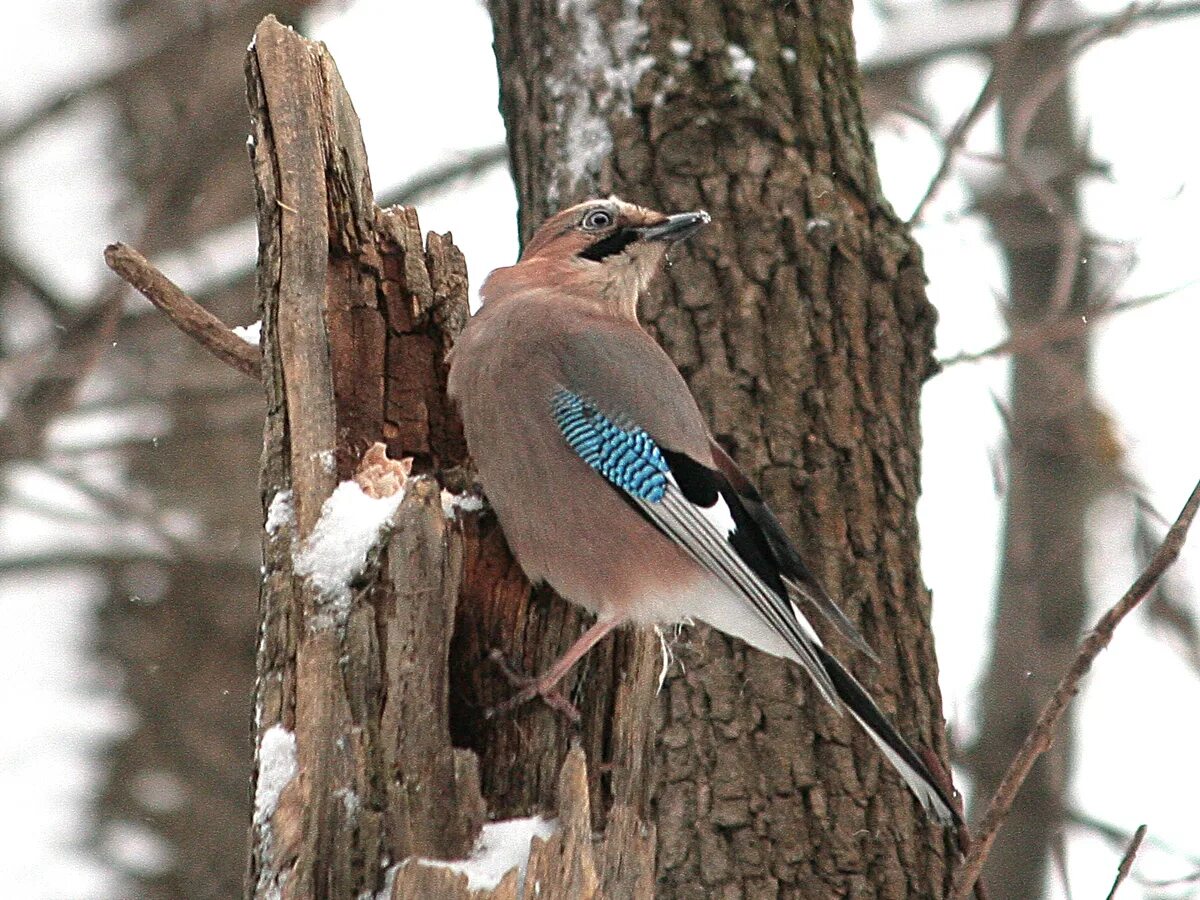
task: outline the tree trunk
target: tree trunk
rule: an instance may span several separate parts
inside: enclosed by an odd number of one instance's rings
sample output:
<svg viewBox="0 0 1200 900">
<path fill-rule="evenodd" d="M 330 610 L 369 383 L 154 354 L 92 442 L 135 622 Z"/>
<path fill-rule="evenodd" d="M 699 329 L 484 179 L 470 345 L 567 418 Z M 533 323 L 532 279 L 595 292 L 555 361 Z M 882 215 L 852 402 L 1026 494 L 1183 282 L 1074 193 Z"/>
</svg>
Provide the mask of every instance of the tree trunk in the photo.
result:
<svg viewBox="0 0 1200 900">
<path fill-rule="evenodd" d="M 966 759 L 975 780 L 973 796 L 987 803 L 1062 673 L 1074 658 L 1089 606 L 1086 573 L 1086 514 L 1097 484 L 1111 480 L 1098 470 L 1113 463 L 1111 439 L 1089 393 L 1089 336 L 1083 334 L 1013 357 L 1008 422 L 1007 489 L 1002 561 L 991 656 L 982 682 L 982 728 Z M 1046 894 L 1051 859 L 1062 848 L 1073 742 L 1073 711 L 1069 711 L 1058 728 L 1053 747 L 1038 761 L 1020 792 L 988 859 L 984 879 L 999 897 L 1037 898 Z M 1002 247 L 1008 272 L 1011 328 L 1030 329 L 1056 318 L 1086 313 L 1086 280 L 1081 270 L 1064 308 L 1055 307 L 1055 277 L 1063 252 L 1054 218 L 1011 176 L 977 199 Z M 1065 85 L 1043 102 L 1029 133 L 1028 158 L 1061 199 L 1061 214 L 1078 217 L 1077 180 L 1088 151 L 1077 140 L 1069 91 Z M 1017 53 L 1002 84 L 999 107 L 1005 134 L 1019 125 L 1029 93 L 1067 49 L 1063 40 L 1030 41 Z"/>
<path fill-rule="evenodd" d="M 860 104 L 849 3 L 781 4 L 767 0 L 548 1 L 491 0 L 506 122 L 525 238 L 545 215 L 576 200 L 610 191 L 665 210 L 708 209 L 715 223 L 675 255 L 668 276 L 642 311 L 643 320 L 681 367 L 719 439 L 763 490 L 880 658 L 877 666 L 833 642 L 911 741 L 946 754 L 927 592 L 919 574 L 915 506 L 919 491 L 918 399 L 922 382 L 932 371 L 933 312 L 924 295 L 920 251 L 882 198 Z M 950 845 L 926 820 L 868 739 L 821 702 L 795 667 L 698 628 L 675 650 L 680 661 L 660 696 L 654 799 L 659 842 L 657 886 L 660 897 L 940 897 L 946 892 Z M 632 651 L 645 640 L 618 648 L 617 672 Z"/>
</svg>

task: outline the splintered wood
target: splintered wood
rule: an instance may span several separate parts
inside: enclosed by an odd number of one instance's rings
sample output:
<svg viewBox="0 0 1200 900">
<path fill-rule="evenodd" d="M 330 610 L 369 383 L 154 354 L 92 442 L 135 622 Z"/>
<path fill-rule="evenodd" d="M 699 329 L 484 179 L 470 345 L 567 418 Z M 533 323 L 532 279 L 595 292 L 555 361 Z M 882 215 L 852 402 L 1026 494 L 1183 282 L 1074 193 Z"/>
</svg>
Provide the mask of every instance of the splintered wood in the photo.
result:
<svg viewBox="0 0 1200 900">
<path fill-rule="evenodd" d="M 654 829 L 647 821 L 647 755 L 657 655 L 653 642 L 621 671 L 599 659 L 587 690 L 587 720 L 579 733 L 535 705 L 499 722 L 487 722 L 482 712 L 509 689 L 485 660 L 496 646 L 509 658 L 537 662 L 574 638 L 580 617 L 554 597 L 532 595 L 491 517 L 461 510 L 448 518 L 442 492 L 462 493 L 472 482 L 461 425 L 445 394 L 446 354 L 468 315 L 466 265 L 448 235 L 422 238 L 415 210 L 376 208 L 357 118 L 328 51 L 268 17 L 260 24 L 248 54 L 247 73 L 259 231 L 258 290 L 263 322 L 262 378 L 268 401 L 261 483 L 269 527 L 265 529 L 256 694 L 256 803 L 246 895 L 261 898 L 516 898 L 521 885 L 514 869 L 492 890 L 471 892 L 465 875 L 419 861 L 468 859 L 486 819 L 557 813 L 560 829 L 547 841 L 535 840 L 527 868 L 526 898 L 650 898 L 654 879 Z M 337 484 L 350 478 L 371 498 L 405 494 L 384 536 L 349 585 L 348 609 L 331 621 L 311 580 L 297 575 L 292 550 L 304 546 Z"/>
</svg>

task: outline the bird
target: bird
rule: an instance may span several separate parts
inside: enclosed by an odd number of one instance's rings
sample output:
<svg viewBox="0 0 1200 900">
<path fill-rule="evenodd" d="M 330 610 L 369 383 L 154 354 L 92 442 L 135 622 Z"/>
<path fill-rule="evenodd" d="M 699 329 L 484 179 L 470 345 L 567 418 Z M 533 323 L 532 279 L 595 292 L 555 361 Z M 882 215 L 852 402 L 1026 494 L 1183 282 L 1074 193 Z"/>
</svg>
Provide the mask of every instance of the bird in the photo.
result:
<svg viewBox="0 0 1200 900">
<path fill-rule="evenodd" d="M 949 825 L 962 820 L 947 790 L 846 667 L 828 651 L 799 604 L 818 611 L 854 646 L 870 655 L 869 646 L 810 570 L 761 495 L 714 438 L 679 370 L 637 320 L 638 299 L 664 265 L 668 249 L 711 222 L 707 211 L 666 214 L 613 197 L 586 201 L 556 213 L 540 226 L 514 265 L 493 270 L 480 288 L 481 303 L 449 352 L 448 392 L 459 409 L 468 446 L 484 493 L 520 566 L 533 584 L 545 583 L 598 618 L 549 670 L 528 682 L 505 708 L 536 698 L 554 700 L 558 683 L 578 661 L 613 629 L 624 624 L 656 625 L 698 620 L 769 654 L 798 663 L 834 709 L 847 712 L 870 736 L 933 820 Z"/>
</svg>

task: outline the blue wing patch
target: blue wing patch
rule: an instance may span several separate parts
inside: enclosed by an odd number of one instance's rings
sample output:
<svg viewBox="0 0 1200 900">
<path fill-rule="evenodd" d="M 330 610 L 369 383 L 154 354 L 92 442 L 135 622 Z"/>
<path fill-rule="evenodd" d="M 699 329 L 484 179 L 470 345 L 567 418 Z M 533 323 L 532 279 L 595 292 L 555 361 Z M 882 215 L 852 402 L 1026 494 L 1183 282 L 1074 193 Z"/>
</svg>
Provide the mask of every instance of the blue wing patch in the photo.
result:
<svg viewBox="0 0 1200 900">
<path fill-rule="evenodd" d="M 657 503 L 663 498 L 670 470 L 660 450 L 649 435 L 641 427 L 621 425 L 606 416 L 591 402 L 566 389 L 560 389 L 553 399 L 553 413 L 558 426 L 569 446 L 591 467 L 620 489 L 637 498 Z"/>
</svg>

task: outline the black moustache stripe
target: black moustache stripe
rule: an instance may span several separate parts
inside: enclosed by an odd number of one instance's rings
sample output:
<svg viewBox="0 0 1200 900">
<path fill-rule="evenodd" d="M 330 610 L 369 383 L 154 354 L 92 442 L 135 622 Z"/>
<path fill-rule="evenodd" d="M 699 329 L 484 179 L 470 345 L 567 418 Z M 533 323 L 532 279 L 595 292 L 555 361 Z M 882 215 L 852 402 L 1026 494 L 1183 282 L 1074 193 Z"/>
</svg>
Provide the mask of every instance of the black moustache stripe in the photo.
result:
<svg viewBox="0 0 1200 900">
<path fill-rule="evenodd" d="M 628 228 L 623 228 L 589 246 L 580 252 L 579 256 L 586 259 L 599 262 L 608 257 L 622 251 L 640 237 L 634 229 Z"/>
</svg>

